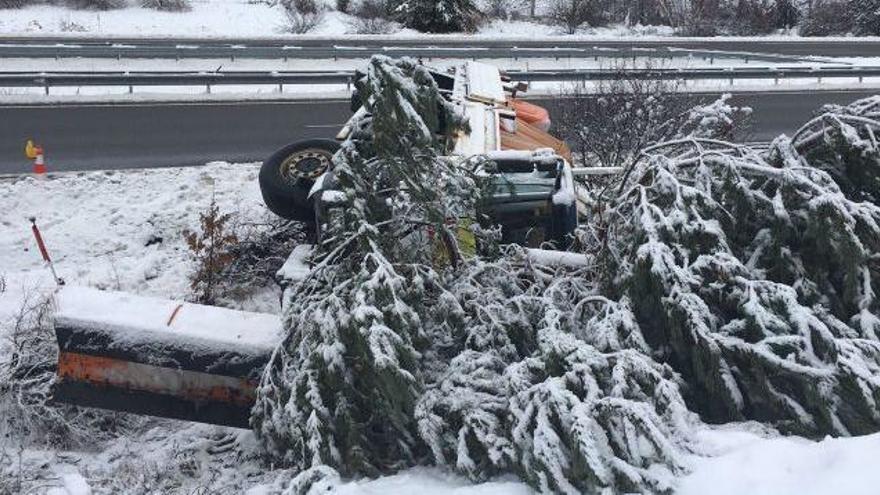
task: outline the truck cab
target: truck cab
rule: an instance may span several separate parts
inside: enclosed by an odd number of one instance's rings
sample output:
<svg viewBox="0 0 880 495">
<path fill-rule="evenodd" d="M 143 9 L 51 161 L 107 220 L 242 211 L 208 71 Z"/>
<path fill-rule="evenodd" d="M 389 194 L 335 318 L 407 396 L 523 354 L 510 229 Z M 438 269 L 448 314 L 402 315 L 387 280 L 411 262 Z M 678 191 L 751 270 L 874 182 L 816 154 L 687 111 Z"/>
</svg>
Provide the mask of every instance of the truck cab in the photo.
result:
<svg viewBox="0 0 880 495">
<path fill-rule="evenodd" d="M 455 136 L 450 158 L 461 161 L 484 156 L 480 172 L 491 176 L 494 186 L 485 210 L 480 212 L 502 227 L 502 242 L 537 247 L 548 243 L 557 248 L 565 248 L 570 244 L 577 222 L 575 185 L 571 172 L 571 153 L 565 144 L 548 133 L 551 123 L 548 112 L 544 109 L 517 98 L 528 86 L 508 80 L 495 66 L 474 62 L 467 62 L 444 71 L 432 70 L 432 75 L 442 95 L 460 108 L 469 123 L 470 132 Z M 340 148 L 338 143 L 350 135 L 354 125 L 368 115 L 357 94 L 352 99 L 355 113 L 338 133 L 335 140 L 309 140 L 285 146 L 264 162 L 260 175 L 261 192 L 269 209 L 282 217 L 307 222 L 319 233 L 323 214 L 333 206 L 322 202 L 332 201 L 334 182 L 332 178 L 333 154 Z"/>
</svg>

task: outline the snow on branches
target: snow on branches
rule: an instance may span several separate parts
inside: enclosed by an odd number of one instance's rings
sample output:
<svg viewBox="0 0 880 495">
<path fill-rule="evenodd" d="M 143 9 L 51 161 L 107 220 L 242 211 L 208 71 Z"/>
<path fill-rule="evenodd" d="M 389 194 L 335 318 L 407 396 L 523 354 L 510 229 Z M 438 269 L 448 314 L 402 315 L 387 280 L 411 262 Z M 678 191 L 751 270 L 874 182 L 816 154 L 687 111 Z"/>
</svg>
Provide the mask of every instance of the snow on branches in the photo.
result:
<svg viewBox="0 0 880 495">
<path fill-rule="evenodd" d="M 869 201 L 880 205 L 880 96 L 874 96 L 856 102 L 848 106 L 826 105 L 820 115 L 803 126 L 795 135 L 792 142 L 796 150 L 809 165 L 828 172 L 849 198 L 859 201 Z"/>
<path fill-rule="evenodd" d="M 450 289 L 457 304 L 455 313 L 465 316 L 454 358 L 424 394 L 416 410 L 421 434 L 432 450 L 434 461 L 477 480 L 505 472 L 514 472 L 541 492 L 577 494 L 605 489 L 635 491 L 666 492 L 672 488 L 673 475 L 682 471 L 681 457 L 691 422 L 672 369 L 651 360 L 642 352 L 644 343 L 632 335 L 634 317 L 625 303 L 616 303 L 593 294 L 585 272 L 549 269 L 530 263 L 520 249 L 510 249 L 499 260 L 475 263 Z"/>
<path fill-rule="evenodd" d="M 618 220 L 609 224 L 602 261 L 608 284 L 631 299 L 639 328 L 657 358 L 671 365 L 688 384 L 688 405 L 708 421 L 719 422 L 746 419 L 768 421 L 785 430 L 810 435 L 868 433 L 880 428 L 880 415 L 876 403 L 880 396 L 880 324 L 875 289 L 880 283 L 875 254 L 880 252 L 880 207 L 871 203 L 860 203 L 848 198 L 829 174 L 808 164 L 788 139 L 782 138 L 773 143 L 768 160 L 753 151 L 718 142 L 690 139 L 658 145 L 645 153 L 606 215 Z"/>
<path fill-rule="evenodd" d="M 440 97 L 429 73 L 411 62 L 375 57 L 357 84 L 369 112 L 335 158 L 334 175 L 346 206 L 328 213 L 313 272 L 291 292 L 284 319 L 288 334 L 271 359 L 259 388 L 251 424 L 271 454 L 297 471 L 327 465 L 345 475 L 375 475 L 426 462 L 441 464 L 476 480 L 511 471 L 544 491 L 579 493 L 600 488 L 669 491 L 675 473 L 681 472 L 684 433 L 691 421 L 672 368 L 650 360 L 627 301 L 614 302 L 594 294 L 587 267 L 577 272 L 540 265 L 518 248 L 504 248 L 496 259 L 466 258 L 457 253 L 456 226 L 473 215 L 483 187 L 455 162 L 442 158 L 449 134 L 463 126 L 456 108 Z M 437 259 L 437 244 L 451 255 Z"/>
<path fill-rule="evenodd" d="M 484 16 L 473 0 L 394 0 L 392 4 L 393 12 L 397 20 L 406 27 L 422 32 L 435 33 L 472 32 L 477 30 Z"/>
<path fill-rule="evenodd" d="M 271 455 L 302 473 L 299 487 L 334 479 L 336 475 L 374 475 L 429 462 L 479 480 L 512 472 L 543 493 L 673 492 L 698 416 L 711 423 L 751 419 L 807 435 L 868 433 L 880 430 L 880 306 L 876 294 L 880 278 L 880 208 L 875 204 L 877 163 L 875 99 L 828 111 L 792 138 L 777 138 L 767 154 L 708 138 L 730 127 L 730 108 L 725 101 L 692 110 L 677 139 L 646 148 L 618 184 L 600 193 L 601 208 L 586 221 L 583 262 L 560 267 L 519 247 L 493 245 L 493 238 L 480 239 L 482 256 L 462 256 L 457 233 L 475 220 L 484 185 L 463 166 L 445 157 L 451 135 L 466 128 L 456 107 L 442 98 L 428 70 L 410 61 L 374 57 L 356 83 L 367 110 L 334 160 L 334 203 L 344 206 L 327 212 L 312 272 L 290 292 L 284 321 L 288 333 L 264 372 L 252 418 L 253 427 Z"/>
<path fill-rule="evenodd" d="M 428 70 L 409 60 L 396 61 L 375 56 L 356 83 L 368 111 L 335 158 L 334 175 L 339 206 L 329 212 L 323 224 L 316 269 L 293 293 L 284 320 L 289 333 L 272 358 L 262 380 L 252 424 L 271 452 L 299 470 L 327 463 L 344 474 L 376 474 L 415 464 L 421 457 L 413 410 L 425 382 L 419 361 L 422 351 L 431 344 L 426 338 L 423 316 L 438 291 L 435 248 L 439 238 L 447 259 L 454 265 L 461 259 L 454 233 L 459 221 L 472 216 L 474 200 L 479 197 L 476 182 L 455 164 L 442 158 L 450 135 L 464 124 L 457 110 L 442 98 Z"/>
</svg>

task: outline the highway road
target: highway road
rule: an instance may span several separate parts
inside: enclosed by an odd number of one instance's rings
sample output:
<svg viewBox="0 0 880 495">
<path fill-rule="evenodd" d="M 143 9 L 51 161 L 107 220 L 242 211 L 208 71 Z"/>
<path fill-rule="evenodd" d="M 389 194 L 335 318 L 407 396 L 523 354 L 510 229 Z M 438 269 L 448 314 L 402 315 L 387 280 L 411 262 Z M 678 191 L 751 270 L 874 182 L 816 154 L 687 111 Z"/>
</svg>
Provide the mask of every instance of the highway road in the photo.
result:
<svg viewBox="0 0 880 495">
<path fill-rule="evenodd" d="M 819 38 L 800 38 L 788 40 L 741 39 L 720 37 L 716 38 L 609 39 L 595 40 L 560 37 L 547 39 L 512 38 L 498 39 L 478 39 L 452 36 L 422 37 L 407 39 L 392 37 L 365 37 L 349 36 L 342 39 L 295 37 L 257 39 L 144 38 L 94 38 L 74 37 L 0 37 L 0 57 L 6 52 L 11 56 L 26 46 L 36 49 L 41 45 L 45 48 L 57 45 L 74 45 L 94 54 L 102 51 L 114 57 L 121 51 L 140 52 L 146 55 L 163 53 L 170 49 L 179 51 L 182 57 L 203 56 L 212 52 L 226 57 L 231 51 L 240 57 L 274 58 L 278 56 L 278 49 L 286 46 L 291 57 L 313 58 L 326 56 L 325 51 L 334 47 L 349 49 L 359 58 L 391 48 L 408 48 L 415 56 L 419 51 L 411 49 L 432 47 L 487 50 L 495 56 L 512 56 L 508 53 L 513 46 L 522 49 L 548 49 L 552 48 L 621 50 L 642 49 L 660 49 L 709 50 L 760 53 L 793 56 L 853 57 L 880 57 L 880 40 L 859 38 L 830 40 Z"/>
<path fill-rule="evenodd" d="M 22 155 L 25 139 L 32 138 L 45 147 L 49 171 L 62 171 L 199 165 L 208 161 L 221 160 L 237 162 L 259 161 L 284 144 L 301 139 L 333 136 L 350 114 L 348 100 L 315 100 L 282 102 L 252 102 L 88 104 L 13 106 L 0 106 L 0 174 L 29 172 L 32 164 Z M 753 106 L 754 133 L 749 140 L 766 141 L 784 132 L 793 133 L 822 103 L 847 103 L 880 91 L 852 91 L 738 93 L 734 95 L 733 104 Z M 537 100 L 552 109 L 553 102 Z"/>
</svg>

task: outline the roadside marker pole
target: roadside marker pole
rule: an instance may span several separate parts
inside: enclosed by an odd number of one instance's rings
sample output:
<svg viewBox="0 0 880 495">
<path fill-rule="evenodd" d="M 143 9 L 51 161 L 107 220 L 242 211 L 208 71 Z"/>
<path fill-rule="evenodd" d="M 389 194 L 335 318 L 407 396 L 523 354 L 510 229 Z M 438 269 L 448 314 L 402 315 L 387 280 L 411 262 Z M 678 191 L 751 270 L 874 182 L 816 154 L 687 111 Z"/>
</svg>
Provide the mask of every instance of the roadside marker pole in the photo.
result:
<svg viewBox="0 0 880 495">
<path fill-rule="evenodd" d="M 38 227 L 36 224 L 36 217 L 30 217 L 29 219 L 32 225 L 31 229 L 32 231 L 43 259 L 48 266 L 57 285 L 62 286 L 66 283 L 58 276 L 53 263 L 49 255 L 42 237 Z"/>
</svg>

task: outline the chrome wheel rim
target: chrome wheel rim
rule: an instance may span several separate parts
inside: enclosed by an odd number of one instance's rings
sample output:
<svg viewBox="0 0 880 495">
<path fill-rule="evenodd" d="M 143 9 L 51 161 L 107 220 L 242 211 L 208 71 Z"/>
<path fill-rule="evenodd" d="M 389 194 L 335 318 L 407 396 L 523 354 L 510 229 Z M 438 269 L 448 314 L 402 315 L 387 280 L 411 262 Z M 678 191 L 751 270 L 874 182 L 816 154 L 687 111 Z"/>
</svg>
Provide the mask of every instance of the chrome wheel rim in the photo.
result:
<svg viewBox="0 0 880 495">
<path fill-rule="evenodd" d="M 295 183 L 302 179 L 315 180 L 327 171 L 330 165 L 332 156 L 327 151 L 318 149 L 306 149 L 295 153 L 287 157 L 282 163 L 280 167 L 281 176 L 287 181 L 291 183 Z"/>
</svg>

